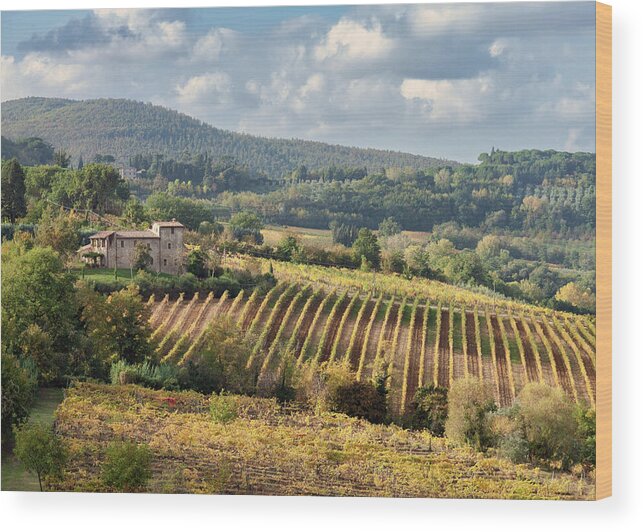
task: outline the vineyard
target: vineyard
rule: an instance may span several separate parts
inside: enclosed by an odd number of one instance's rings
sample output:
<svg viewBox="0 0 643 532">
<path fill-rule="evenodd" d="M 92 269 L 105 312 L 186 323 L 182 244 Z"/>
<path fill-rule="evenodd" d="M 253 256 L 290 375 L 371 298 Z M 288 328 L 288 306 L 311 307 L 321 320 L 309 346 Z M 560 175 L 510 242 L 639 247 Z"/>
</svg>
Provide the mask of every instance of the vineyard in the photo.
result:
<svg viewBox="0 0 643 532">
<path fill-rule="evenodd" d="M 472 377 L 486 381 L 494 388 L 498 405 L 509 407 L 526 382 L 539 382 L 561 388 L 576 402 L 590 406 L 595 405 L 595 328 L 588 318 L 499 302 L 494 305 L 478 301 L 471 304 L 404 294 L 399 296 L 343 288 L 329 290 L 313 282 L 298 284 L 281 281 L 264 296 L 255 291 L 239 293 L 235 298 L 194 295 L 189 299 L 150 301 L 151 321 L 158 360 L 184 364 L 197 352 L 205 330 L 211 321 L 226 317 L 240 326 L 255 343 L 246 366 L 255 370 L 259 384 L 274 382 L 285 352 L 293 355 L 298 365 L 318 365 L 328 361 L 344 365 L 354 371 L 360 380 L 369 381 L 384 371 L 388 377 L 390 409 L 396 415 L 404 415 L 418 387 L 431 384 L 449 387 L 456 378 Z"/>
<path fill-rule="evenodd" d="M 433 437 L 426 431 L 411 432 L 392 425 L 377 425 L 338 414 L 315 413 L 290 407 L 280 407 L 274 399 L 227 396 L 234 405 L 236 418 L 225 424 L 213 421 L 209 413 L 209 397 L 193 392 L 156 391 L 132 385 L 116 386 L 82 383 L 67 389 L 65 399 L 56 412 L 56 429 L 68 447 L 70 460 L 61 480 L 50 480 L 49 489 L 60 491 L 109 491 L 99 478 L 106 447 L 113 441 L 124 440 L 148 445 L 152 453 L 152 479 L 145 490 L 159 493 L 207 493 L 273 495 L 320 495 L 343 496 L 577 499 L 592 499 L 595 490 L 590 479 L 567 473 L 554 474 L 454 446 L 444 439 Z"/>
</svg>

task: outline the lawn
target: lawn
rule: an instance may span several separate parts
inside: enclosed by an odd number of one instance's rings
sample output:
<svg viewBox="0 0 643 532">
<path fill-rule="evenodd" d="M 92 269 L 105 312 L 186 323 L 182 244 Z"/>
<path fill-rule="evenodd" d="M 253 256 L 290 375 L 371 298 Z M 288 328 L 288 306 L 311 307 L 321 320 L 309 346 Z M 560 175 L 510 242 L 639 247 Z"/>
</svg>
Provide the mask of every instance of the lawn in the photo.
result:
<svg viewBox="0 0 643 532">
<path fill-rule="evenodd" d="M 27 472 L 13 454 L 2 455 L 1 486 L 2 491 L 39 491 L 39 485 L 36 475 Z M 29 418 L 30 421 L 52 424 L 54 420 L 54 414 L 56 409 L 63 399 L 63 389 L 59 388 L 44 388 L 39 390 L 38 394 Z"/>
<path fill-rule="evenodd" d="M 84 279 L 99 282 L 110 282 L 115 280 L 114 269 L 108 268 L 86 268 L 84 271 Z M 136 271 L 133 272 L 129 269 L 119 268 L 121 269 L 117 269 L 117 280 L 125 281 L 132 278 L 132 273 L 136 276 Z M 72 272 L 78 276 L 79 278 L 83 276 L 82 269 L 80 268 L 73 268 Z M 174 276 L 164 273 L 155 273 L 156 276 L 169 278 Z"/>
</svg>

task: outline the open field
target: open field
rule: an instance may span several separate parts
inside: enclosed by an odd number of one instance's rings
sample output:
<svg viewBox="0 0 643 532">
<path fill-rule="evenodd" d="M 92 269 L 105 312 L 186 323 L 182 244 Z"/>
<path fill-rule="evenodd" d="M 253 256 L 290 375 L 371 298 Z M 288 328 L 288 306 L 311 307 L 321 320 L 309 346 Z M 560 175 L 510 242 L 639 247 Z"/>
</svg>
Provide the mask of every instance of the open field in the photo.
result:
<svg viewBox="0 0 643 532">
<path fill-rule="evenodd" d="M 114 269 L 108 268 L 85 268 L 84 273 L 82 268 L 73 268 L 71 271 L 80 278 L 84 276 L 87 281 L 105 282 L 115 281 Z M 133 278 L 137 272 L 127 269 L 119 268 L 117 271 L 117 280 L 128 280 Z M 161 277 L 172 277 L 172 275 L 165 273 L 155 273 L 154 275 Z"/>
<path fill-rule="evenodd" d="M 39 486 L 36 474 L 28 473 L 14 455 L 8 453 L 2 456 L 2 491 L 39 491 Z M 29 421 L 50 424 L 54 423 L 54 415 L 56 409 L 63 399 L 63 390 L 59 388 L 42 388 L 38 392 L 33 408 L 30 414 Z"/>
<path fill-rule="evenodd" d="M 315 414 L 310 411 L 279 407 L 275 400 L 230 396 L 238 417 L 225 425 L 215 422 L 210 418 L 208 397 L 192 392 L 154 391 L 136 386 L 115 386 L 80 384 L 70 389 L 57 414 L 57 430 L 69 446 L 71 459 L 64 480 L 48 487 L 65 491 L 105 491 L 99 476 L 105 448 L 110 442 L 121 439 L 148 444 L 153 454 L 152 466 L 153 476 L 145 491 L 172 493 L 216 493 L 233 494 L 493 498 L 592 499 L 594 491 L 590 481 L 568 474 L 554 474 L 452 446 L 447 440 L 433 437 L 428 432 L 410 432 L 394 426 L 373 425 L 365 421 L 336 414 Z"/>
<path fill-rule="evenodd" d="M 264 297 L 254 293 L 243 294 L 233 303 L 225 295 L 220 299 L 203 295 L 184 300 L 152 302 L 151 325 L 158 343 L 157 354 L 161 360 L 184 364 L 197 352 L 202 335 L 210 321 L 227 316 L 257 341 L 248 367 L 255 367 L 259 384 L 273 382 L 281 365 L 278 357 L 286 350 L 293 353 L 299 365 L 333 361 L 350 367 L 361 380 L 368 381 L 376 375 L 379 361 L 384 360 L 388 368 L 391 408 L 394 413 L 404 414 L 418 386 L 433 384 L 449 387 L 454 379 L 470 376 L 486 380 L 494 388 L 498 405 L 509 406 L 525 384 L 534 381 L 560 387 L 576 402 L 593 406 L 595 402 L 595 356 L 592 346 L 593 330 L 586 318 L 505 305 L 463 304 L 456 305 L 445 300 L 425 297 L 375 296 L 370 291 L 339 289 L 335 291 L 296 283 L 281 282 Z"/>
</svg>

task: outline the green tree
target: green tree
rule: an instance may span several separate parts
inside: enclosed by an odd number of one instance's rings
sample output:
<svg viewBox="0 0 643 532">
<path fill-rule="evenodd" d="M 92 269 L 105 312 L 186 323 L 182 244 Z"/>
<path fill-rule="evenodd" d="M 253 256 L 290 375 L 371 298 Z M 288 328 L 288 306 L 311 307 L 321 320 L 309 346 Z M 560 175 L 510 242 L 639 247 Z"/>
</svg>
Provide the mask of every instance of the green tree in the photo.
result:
<svg viewBox="0 0 643 532">
<path fill-rule="evenodd" d="M 55 434 L 52 428 L 42 424 L 28 423 L 16 430 L 14 454 L 21 462 L 27 471 L 35 473 L 38 478 L 40 490 L 43 491 L 42 481 L 48 477 L 55 478 L 61 478 L 67 461 L 67 452 L 62 440 Z"/>
<path fill-rule="evenodd" d="M 25 185 L 25 176 L 23 170 L 16 157 L 2 163 L 1 178 L 1 200 L 2 214 L 3 218 L 7 218 L 13 225 L 17 218 L 24 216 L 26 214 Z"/>
<path fill-rule="evenodd" d="M 435 436 L 443 436 L 448 413 L 448 389 L 438 386 L 431 385 L 418 388 L 410 407 L 410 411 L 408 423 L 414 429 L 424 429 L 429 430 Z"/>
<path fill-rule="evenodd" d="M 226 318 L 211 321 L 204 335 L 203 342 L 199 349 L 187 363 L 179 376 L 181 383 L 184 387 L 193 389 L 202 393 L 220 392 L 224 390 L 233 393 L 251 393 L 254 389 L 254 377 L 250 370 L 246 368 L 246 362 L 252 353 L 254 342 L 231 320 Z"/>
<path fill-rule="evenodd" d="M 152 459 L 152 452 L 148 445 L 129 442 L 114 442 L 107 447 L 106 454 L 106 459 L 102 466 L 102 480 L 107 486 L 121 492 L 141 491 L 148 483 L 152 475 L 151 465 Z"/>
<path fill-rule="evenodd" d="M 263 228 L 263 223 L 257 215 L 248 211 L 244 211 L 234 214 L 231 218 L 229 224 L 231 232 L 233 238 L 240 241 L 249 240 L 256 244 L 261 244 L 263 241 L 263 235 L 260 233 Z"/>
<path fill-rule="evenodd" d="M 75 295 L 72 276 L 65 272 L 63 264 L 58 254 L 50 248 L 35 247 L 25 253 L 3 263 L 2 296 L 2 316 L 3 342 L 8 352 L 21 356 L 30 356 L 29 352 L 24 351 L 25 345 L 35 345 L 28 338 L 39 335 L 36 327 L 45 334 L 50 342 L 50 352 L 42 354 L 43 360 L 37 361 L 41 382 L 54 382 L 62 377 L 70 361 L 69 354 L 76 344 L 77 325 Z M 41 337 L 35 344 L 43 345 Z"/>
<path fill-rule="evenodd" d="M 278 244 L 277 249 L 277 253 L 280 259 L 287 261 L 290 261 L 300 256 L 301 248 L 298 238 L 294 235 L 285 235 Z"/>
<path fill-rule="evenodd" d="M 373 383 L 354 381 L 347 384 L 340 385 L 331 390 L 328 400 L 330 410 L 348 415 L 354 417 L 365 419 L 373 423 L 382 423 L 386 419 L 387 413 L 387 407 L 386 394 L 379 393 L 378 389 Z"/>
<path fill-rule="evenodd" d="M 358 237 L 352 245 L 352 250 L 356 261 L 362 262 L 364 257 L 372 267 L 378 269 L 380 265 L 380 247 L 375 234 L 370 230 L 366 228 L 359 229 Z"/>
<path fill-rule="evenodd" d="M 496 409 L 492 391 L 488 384 L 472 378 L 455 380 L 448 394 L 448 414 L 445 429 L 446 436 L 456 442 L 470 445 L 479 450 L 484 450 L 494 444 L 495 438 L 491 415 Z"/>
<path fill-rule="evenodd" d="M 123 213 L 123 218 L 128 225 L 137 225 L 150 220 L 147 215 L 145 211 L 144 205 L 136 198 L 131 198 L 126 204 Z"/>
<path fill-rule="evenodd" d="M 65 262 L 69 260 L 73 254 L 77 251 L 81 241 L 80 234 L 80 222 L 74 213 L 67 213 L 61 209 L 56 213 L 52 207 L 48 207 L 44 211 L 41 217 L 36 230 L 35 241 L 36 245 L 43 247 L 49 246 L 59 253 Z"/>
<path fill-rule="evenodd" d="M 60 149 L 55 152 L 54 157 L 54 165 L 59 166 L 63 168 L 68 168 L 71 160 L 71 156 L 63 149 Z"/>
<path fill-rule="evenodd" d="M 8 445 L 12 440 L 12 431 L 14 426 L 18 426 L 28 419 L 37 386 L 37 374 L 34 365 L 22 363 L 17 357 L 3 352 L 1 356 L 1 408 L 2 446 Z"/>
<path fill-rule="evenodd" d="M 401 233 L 402 229 L 399 223 L 392 217 L 388 217 L 383 220 L 379 225 L 378 232 L 379 236 L 385 238 Z"/>
<path fill-rule="evenodd" d="M 140 296 L 137 286 L 131 284 L 125 288 L 106 297 L 88 290 L 84 292 L 81 318 L 92 346 L 92 350 L 99 361 L 98 365 L 103 375 L 107 372 L 110 364 L 119 360 L 124 360 L 131 364 L 141 362 L 150 357 L 152 350 L 150 343 L 151 329 L 149 323 L 150 311 Z"/>
<path fill-rule="evenodd" d="M 208 269 L 209 257 L 207 253 L 202 250 L 200 246 L 193 246 L 186 255 L 186 268 L 187 272 L 192 274 L 199 278 L 204 278 L 208 276 Z"/>
</svg>

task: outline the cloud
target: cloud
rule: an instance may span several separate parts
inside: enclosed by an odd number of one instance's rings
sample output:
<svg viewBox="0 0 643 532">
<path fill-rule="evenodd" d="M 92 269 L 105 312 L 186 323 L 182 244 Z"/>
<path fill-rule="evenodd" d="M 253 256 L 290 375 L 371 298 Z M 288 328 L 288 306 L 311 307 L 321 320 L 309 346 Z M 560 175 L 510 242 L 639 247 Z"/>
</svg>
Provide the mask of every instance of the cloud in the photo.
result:
<svg viewBox="0 0 643 532">
<path fill-rule="evenodd" d="M 230 78 L 226 73 L 220 72 L 214 72 L 193 77 L 184 84 L 176 86 L 176 91 L 180 100 L 185 103 L 191 103 L 205 101 L 212 103 L 221 103 L 227 100 L 231 91 L 231 82 Z"/>
<path fill-rule="evenodd" d="M 314 55 L 318 61 L 332 60 L 349 61 L 370 61 L 387 56 L 394 47 L 393 40 L 384 35 L 382 27 L 378 21 L 374 21 L 368 26 L 344 17 L 333 26 L 320 44 L 315 48 Z"/>
<path fill-rule="evenodd" d="M 196 62 L 202 61 L 209 62 L 216 62 L 219 58 L 224 49 L 229 48 L 236 43 L 238 39 L 237 32 L 226 28 L 213 28 L 204 36 L 198 39 L 193 48 L 192 53 L 192 60 Z"/>
<path fill-rule="evenodd" d="M 437 80 L 405 79 L 400 86 L 400 92 L 406 100 L 419 100 L 424 115 L 430 120 L 445 122 L 462 122 L 467 123 L 480 120 L 485 117 L 485 103 L 492 95 L 494 91 L 494 84 L 489 76 L 465 80 Z"/>
</svg>

